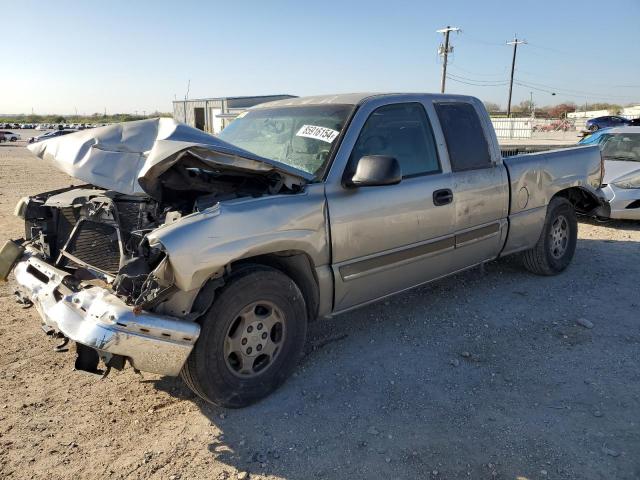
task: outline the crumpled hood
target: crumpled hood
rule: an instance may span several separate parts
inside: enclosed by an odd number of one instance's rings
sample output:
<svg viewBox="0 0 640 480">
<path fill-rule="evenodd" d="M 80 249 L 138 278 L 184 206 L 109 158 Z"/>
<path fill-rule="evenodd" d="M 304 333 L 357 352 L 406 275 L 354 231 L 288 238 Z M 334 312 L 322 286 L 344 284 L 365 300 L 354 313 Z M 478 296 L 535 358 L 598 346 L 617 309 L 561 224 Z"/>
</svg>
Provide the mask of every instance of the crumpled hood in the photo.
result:
<svg viewBox="0 0 640 480">
<path fill-rule="evenodd" d="M 27 147 L 40 158 L 51 161 L 57 168 L 75 178 L 103 188 L 125 194 L 159 196 L 158 177 L 188 154 L 214 167 L 237 171 L 270 174 L 279 173 L 287 186 L 304 184 L 314 178 L 311 174 L 279 162 L 260 157 L 197 129 L 168 118 L 152 119 L 122 123 L 82 131 L 32 144 Z"/>
</svg>

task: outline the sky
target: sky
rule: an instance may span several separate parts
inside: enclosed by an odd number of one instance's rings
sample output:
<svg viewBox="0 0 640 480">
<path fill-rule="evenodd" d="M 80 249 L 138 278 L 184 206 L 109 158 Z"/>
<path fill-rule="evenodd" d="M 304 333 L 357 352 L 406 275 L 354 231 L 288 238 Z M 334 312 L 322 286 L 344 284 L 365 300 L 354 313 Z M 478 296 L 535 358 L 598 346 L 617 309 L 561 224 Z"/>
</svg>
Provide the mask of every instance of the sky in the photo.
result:
<svg viewBox="0 0 640 480">
<path fill-rule="evenodd" d="M 516 35 L 529 43 L 518 48 L 513 104 L 531 98 L 539 106 L 571 101 L 581 105 L 597 102 L 624 104 L 640 101 L 640 56 L 637 46 L 640 0 L 593 1 L 539 0 L 532 2 L 480 1 L 324 0 L 320 1 L 250 0 L 214 1 L 82 0 L 18 0 L 2 7 L 1 27 L 4 49 L 0 62 L 0 113 L 134 113 L 172 110 L 173 99 L 184 99 L 190 80 L 189 98 L 277 94 L 305 95 L 368 91 L 439 92 L 441 63 L 436 51 L 443 38 L 436 30 L 451 24 L 463 31 L 450 37 L 454 50 L 450 58 L 447 92 L 473 95 L 506 108 L 512 48 L 505 44 Z"/>
</svg>

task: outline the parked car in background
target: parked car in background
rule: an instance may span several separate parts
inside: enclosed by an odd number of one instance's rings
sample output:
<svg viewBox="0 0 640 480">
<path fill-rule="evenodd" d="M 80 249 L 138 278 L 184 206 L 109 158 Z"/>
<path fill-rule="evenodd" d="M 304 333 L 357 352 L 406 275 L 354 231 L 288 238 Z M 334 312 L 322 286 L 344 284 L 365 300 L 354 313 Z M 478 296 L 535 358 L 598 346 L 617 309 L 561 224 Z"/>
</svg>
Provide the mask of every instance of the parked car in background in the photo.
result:
<svg viewBox="0 0 640 480">
<path fill-rule="evenodd" d="M 28 142 L 30 144 L 39 142 L 45 140 L 49 140 L 49 139 L 65 135 L 76 132 L 78 130 L 74 130 L 68 129 L 70 130 L 55 130 L 35 137 L 31 137 Z"/>
<path fill-rule="evenodd" d="M 583 139 L 579 143 L 585 145 L 596 144 L 600 146 L 605 168 L 602 190 L 607 201 L 608 205 L 605 211 L 601 216 L 614 219 L 621 219 L 640 220 L 640 127 L 628 126 L 630 127 L 607 128 L 596 132 Z"/>
<path fill-rule="evenodd" d="M 17 133 L 10 131 L 0 131 L 0 133 L 4 134 L 5 140 L 5 141 L 9 141 L 14 142 L 20 139 L 21 139 L 21 135 Z"/>
<path fill-rule="evenodd" d="M 28 146 L 33 153 L 87 184 L 23 198 L 15 211 L 26 223 L 26 241 L 8 242 L 0 259 L 0 280 L 13 268 L 23 302 L 36 304 L 46 329 L 76 342 L 77 368 L 97 372 L 99 362 L 119 370 L 129 363 L 139 370 L 182 376 L 190 388 L 206 400 L 229 407 L 247 406 L 274 391 L 292 372 L 303 350 L 308 321 L 343 312 L 508 254 L 522 253 L 525 268 L 538 275 L 557 275 L 570 265 L 577 243 L 576 212 L 588 214 L 603 204 L 598 192 L 602 178 L 601 155 L 596 145 L 502 158 L 492 123 L 481 101 L 469 96 L 416 94 L 345 94 L 291 99 L 263 104 L 244 113 L 216 137 L 170 119 L 151 119 L 118 124 Z"/>
<path fill-rule="evenodd" d="M 617 116 L 603 116 L 590 119 L 586 121 L 585 126 L 588 131 L 593 132 L 603 128 L 618 127 L 630 125 L 631 121 L 623 117 Z"/>
</svg>

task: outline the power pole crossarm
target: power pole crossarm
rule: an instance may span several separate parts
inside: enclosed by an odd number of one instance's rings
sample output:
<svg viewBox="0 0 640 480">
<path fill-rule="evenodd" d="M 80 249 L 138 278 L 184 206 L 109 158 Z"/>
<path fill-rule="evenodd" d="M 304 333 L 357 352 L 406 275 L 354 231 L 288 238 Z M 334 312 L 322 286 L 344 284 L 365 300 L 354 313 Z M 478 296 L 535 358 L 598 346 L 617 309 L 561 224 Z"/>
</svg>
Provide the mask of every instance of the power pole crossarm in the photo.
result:
<svg viewBox="0 0 640 480">
<path fill-rule="evenodd" d="M 511 111 L 512 92 L 514 76 L 517 51 L 517 46 L 520 44 L 527 44 L 526 40 L 518 40 L 516 35 L 513 41 L 506 42 L 507 45 L 513 45 L 513 52 L 509 90 L 507 109 L 507 117 L 510 117 Z"/>
<path fill-rule="evenodd" d="M 437 33 L 444 33 L 444 44 L 441 44 L 438 50 L 439 55 L 443 56 L 442 73 L 441 84 L 441 88 L 440 92 L 445 93 L 446 75 L 448 58 L 448 54 L 452 52 L 454 48 L 449 44 L 450 32 L 460 32 L 460 28 L 447 26 L 446 28 L 441 29 L 437 30 Z"/>
</svg>

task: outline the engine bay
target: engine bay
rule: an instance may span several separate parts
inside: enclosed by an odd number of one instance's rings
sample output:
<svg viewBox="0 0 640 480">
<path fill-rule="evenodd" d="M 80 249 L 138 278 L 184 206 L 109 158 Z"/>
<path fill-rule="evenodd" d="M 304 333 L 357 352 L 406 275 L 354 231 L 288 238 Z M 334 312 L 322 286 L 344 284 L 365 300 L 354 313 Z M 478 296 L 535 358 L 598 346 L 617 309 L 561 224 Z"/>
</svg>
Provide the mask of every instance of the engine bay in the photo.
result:
<svg viewBox="0 0 640 480">
<path fill-rule="evenodd" d="M 16 208 L 16 214 L 25 220 L 25 244 L 35 248 L 43 259 L 55 267 L 71 273 L 65 285 L 73 291 L 97 284 L 108 288 L 130 305 L 143 310 L 151 309 L 167 298 L 175 290 L 167 257 L 161 247 L 151 247 L 146 239 L 147 234 L 163 225 L 179 221 L 182 217 L 206 210 L 220 202 L 248 196 L 253 197 L 300 191 L 285 186 L 277 174 L 271 175 L 207 169 L 183 162 L 166 171 L 159 180 L 161 194 L 159 199 L 141 195 L 128 195 L 90 185 L 74 186 L 23 198 Z"/>
</svg>

